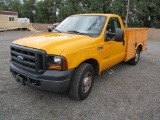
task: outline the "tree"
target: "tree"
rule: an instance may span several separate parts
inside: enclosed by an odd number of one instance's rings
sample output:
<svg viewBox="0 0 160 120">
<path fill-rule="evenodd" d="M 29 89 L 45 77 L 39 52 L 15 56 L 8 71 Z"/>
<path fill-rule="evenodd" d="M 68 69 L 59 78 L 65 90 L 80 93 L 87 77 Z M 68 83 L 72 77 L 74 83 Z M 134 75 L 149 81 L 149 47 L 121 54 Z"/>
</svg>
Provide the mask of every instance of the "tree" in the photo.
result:
<svg viewBox="0 0 160 120">
<path fill-rule="evenodd" d="M 111 5 L 111 13 L 120 15 L 124 21 L 125 21 L 127 10 L 127 6 L 128 0 L 114 0 Z"/>
<path fill-rule="evenodd" d="M 5 11 L 9 10 L 8 9 L 8 7 L 7 4 L 3 1 L 5 0 L 0 0 L 0 10 Z"/>
<path fill-rule="evenodd" d="M 29 18 L 31 22 L 48 23 L 52 23 L 61 21 L 68 16 L 75 14 L 90 13 L 112 13 L 120 15 L 125 22 L 127 7 L 128 0 L 76 0 L 45 0 L 38 2 L 35 1 L 37 0 L 24 0 L 24 1 L 23 5 L 19 0 L 4 0 L 0 0 L 0 10 L 4 10 L 15 11 L 19 13 L 19 17 L 25 17 Z M 129 21 L 128 26 L 131 27 L 151 27 L 160 28 L 160 0 L 130 0 L 130 5 L 129 18 L 128 16 Z"/>
<path fill-rule="evenodd" d="M 36 4 L 37 9 L 36 10 L 36 21 L 39 22 L 52 23 L 57 21 L 57 16 L 58 14 L 61 1 L 62 0 L 43 0 L 45 1 L 41 1 Z"/>
<path fill-rule="evenodd" d="M 24 0 L 24 3 L 22 5 L 20 13 L 21 11 L 21 17 L 24 17 L 25 19 L 25 17 L 30 19 L 31 22 L 34 22 L 34 17 L 35 19 L 34 15 L 35 17 L 36 5 L 36 0 Z"/>
<path fill-rule="evenodd" d="M 18 0 L 13 0 L 15 1 L 9 0 L 11 1 L 8 1 L 9 10 L 11 11 L 15 11 L 18 12 L 20 18 L 22 15 L 22 10 L 21 12 L 22 6 L 22 5 L 20 1 Z"/>
<path fill-rule="evenodd" d="M 158 24 L 157 24 L 159 20 L 155 17 L 158 16 L 159 16 L 159 12 L 155 12 L 159 10 L 158 9 L 160 10 L 158 6 L 158 2 L 159 4 L 160 2 L 159 0 L 135 0 L 133 1 L 132 2 L 130 12 L 129 17 L 130 15 L 129 24 L 129 25 L 135 27 L 135 26 L 140 27 L 155 27 L 153 26 L 157 27 L 156 26 L 158 27 Z"/>
</svg>

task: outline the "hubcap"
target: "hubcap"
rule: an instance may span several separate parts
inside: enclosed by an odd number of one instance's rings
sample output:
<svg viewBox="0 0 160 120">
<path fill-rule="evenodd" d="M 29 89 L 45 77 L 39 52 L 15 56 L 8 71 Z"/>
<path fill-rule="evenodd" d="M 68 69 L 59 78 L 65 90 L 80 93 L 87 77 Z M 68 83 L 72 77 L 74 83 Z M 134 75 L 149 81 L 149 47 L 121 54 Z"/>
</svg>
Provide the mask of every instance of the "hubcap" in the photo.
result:
<svg viewBox="0 0 160 120">
<path fill-rule="evenodd" d="M 135 61 L 137 62 L 139 58 L 139 52 L 137 50 L 135 57 Z"/>
<path fill-rule="evenodd" d="M 91 86 L 92 80 L 92 76 L 91 72 L 87 72 L 84 77 L 83 81 L 82 82 L 82 91 L 83 93 L 87 93 Z"/>
</svg>

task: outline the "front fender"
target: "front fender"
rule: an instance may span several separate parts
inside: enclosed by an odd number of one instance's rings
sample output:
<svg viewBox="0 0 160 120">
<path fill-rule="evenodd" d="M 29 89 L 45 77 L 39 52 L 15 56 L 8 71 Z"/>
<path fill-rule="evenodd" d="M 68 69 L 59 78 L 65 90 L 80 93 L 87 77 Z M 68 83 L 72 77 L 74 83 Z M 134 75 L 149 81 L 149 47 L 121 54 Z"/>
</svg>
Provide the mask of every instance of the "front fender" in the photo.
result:
<svg viewBox="0 0 160 120">
<path fill-rule="evenodd" d="M 81 63 L 89 59 L 93 59 L 97 61 L 99 66 L 99 73 L 100 75 L 101 67 L 101 63 L 102 59 L 103 51 L 97 51 L 97 46 L 92 46 L 94 47 L 91 47 L 79 50 L 76 50 L 72 51 L 74 50 L 69 50 L 68 48 L 67 52 L 65 49 L 65 52 L 62 53 L 66 55 L 63 55 L 66 57 L 68 64 L 68 69 L 73 69 L 80 65 Z M 69 51 L 71 52 L 68 52 Z"/>
</svg>

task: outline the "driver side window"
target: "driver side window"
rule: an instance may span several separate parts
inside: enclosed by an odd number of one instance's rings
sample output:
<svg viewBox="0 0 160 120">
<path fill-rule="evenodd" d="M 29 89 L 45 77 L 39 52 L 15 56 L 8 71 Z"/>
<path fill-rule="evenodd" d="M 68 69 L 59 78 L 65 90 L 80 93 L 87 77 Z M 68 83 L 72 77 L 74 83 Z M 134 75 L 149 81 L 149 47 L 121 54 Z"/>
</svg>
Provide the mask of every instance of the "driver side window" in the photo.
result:
<svg viewBox="0 0 160 120">
<path fill-rule="evenodd" d="M 106 29 L 107 32 L 111 34 L 108 34 L 109 39 L 111 39 L 111 40 L 115 38 L 115 32 L 116 28 L 121 28 L 121 26 L 118 18 L 110 18 Z"/>
</svg>

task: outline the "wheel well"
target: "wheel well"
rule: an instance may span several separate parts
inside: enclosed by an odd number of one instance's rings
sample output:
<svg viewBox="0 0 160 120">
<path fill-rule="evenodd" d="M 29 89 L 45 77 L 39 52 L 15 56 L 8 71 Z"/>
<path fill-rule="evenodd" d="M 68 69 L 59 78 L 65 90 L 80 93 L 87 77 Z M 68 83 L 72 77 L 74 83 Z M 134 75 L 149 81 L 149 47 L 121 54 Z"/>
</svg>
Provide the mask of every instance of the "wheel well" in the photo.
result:
<svg viewBox="0 0 160 120">
<path fill-rule="evenodd" d="M 142 50 L 142 45 L 137 46 L 140 48 L 140 53 Z"/>
<path fill-rule="evenodd" d="M 94 69 L 95 75 L 98 75 L 99 73 L 99 65 L 97 61 L 98 60 L 93 59 L 89 59 L 84 61 L 83 62 L 83 63 L 87 63 L 92 65 Z"/>
</svg>

